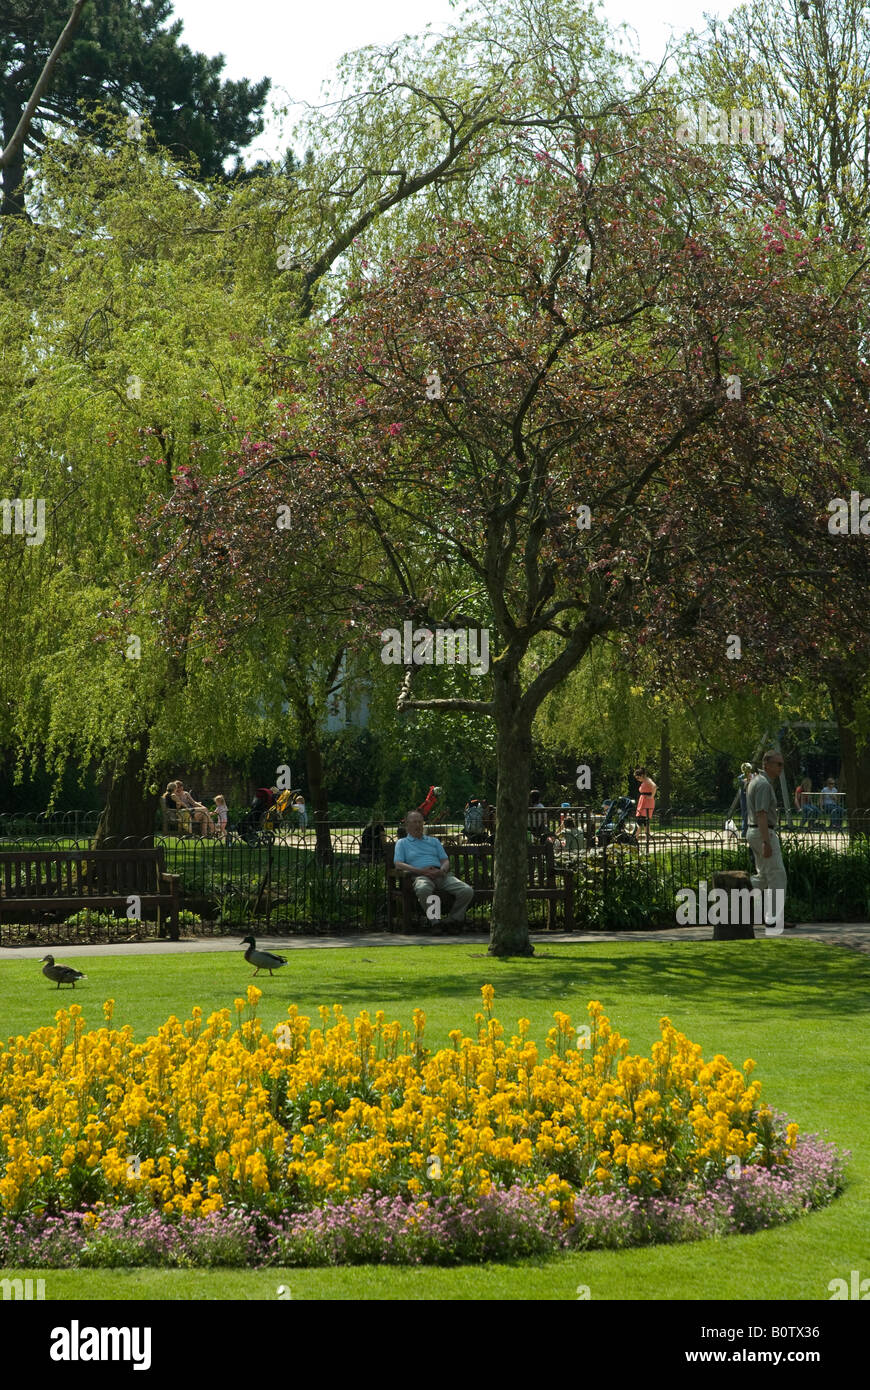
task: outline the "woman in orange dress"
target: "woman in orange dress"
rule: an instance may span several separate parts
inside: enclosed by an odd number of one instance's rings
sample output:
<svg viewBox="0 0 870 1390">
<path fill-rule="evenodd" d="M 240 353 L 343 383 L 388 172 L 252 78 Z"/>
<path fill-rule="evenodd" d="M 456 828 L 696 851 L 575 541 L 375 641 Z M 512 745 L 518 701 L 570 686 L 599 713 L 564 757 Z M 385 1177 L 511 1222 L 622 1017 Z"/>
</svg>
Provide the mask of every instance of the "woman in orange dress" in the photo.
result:
<svg viewBox="0 0 870 1390">
<path fill-rule="evenodd" d="M 636 817 L 638 821 L 646 820 L 646 840 L 649 844 L 651 819 L 655 808 L 655 798 L 657 787 L 655 783 L 647 773 L 646 769 L 642 767 L 634 768 L 634 775 L 639 783 L 638 804 L 636 812 Z"/>
</svg>

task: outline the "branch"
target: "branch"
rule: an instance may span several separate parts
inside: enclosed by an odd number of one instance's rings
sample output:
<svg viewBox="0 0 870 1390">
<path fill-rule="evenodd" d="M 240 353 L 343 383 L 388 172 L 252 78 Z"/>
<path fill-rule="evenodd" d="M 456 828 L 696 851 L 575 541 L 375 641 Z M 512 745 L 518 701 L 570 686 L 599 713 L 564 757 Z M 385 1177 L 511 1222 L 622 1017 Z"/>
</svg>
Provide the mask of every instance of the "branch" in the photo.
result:
<svg viewBox="0 0 870 1390">
<path fill-rule="evenodd" d="M 0 169 L 9 167 L 18 156 L 40 102 L 49 86 L 58 60 L 71 41 L 83 8 L 87 0 L 75 0 L 72 13 L 66 25 L 49 56 L 11 139 L 6 149 L 0 152 Z"/>
<path fill-rule="evenodd" d="M 397 712 L 401 714 L 410 709 L 469 712 L 494 716 L 495 706 L 493 701 L 488 701 L 460 698 L 435 698 L 427 700 L 410 700 L 408 696 L 414 676 L 420 668 L 416 666 L 408 666 L 406 670 L 397 701 Z"/>
<path fill-rule="evenodd" d="M 407 700 L 397 704 L 397 712 L 402 713 L 410 709 L 469 712 L 493 716 L 495 712 L 495 706 L 493 701 L 488 701 L 458 698 L 436 698 L 428 700 Z"/>
</svg>

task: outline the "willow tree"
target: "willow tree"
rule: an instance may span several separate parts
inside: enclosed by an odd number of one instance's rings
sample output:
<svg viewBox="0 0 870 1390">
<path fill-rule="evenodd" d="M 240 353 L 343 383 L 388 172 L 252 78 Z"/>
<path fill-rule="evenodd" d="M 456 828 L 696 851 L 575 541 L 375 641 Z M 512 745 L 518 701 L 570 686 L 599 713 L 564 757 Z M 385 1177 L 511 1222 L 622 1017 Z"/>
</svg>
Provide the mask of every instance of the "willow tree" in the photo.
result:
<svg viewBox="0 0 870 1390">
<path fill-rule="evenodd" d="M 189 169 L 172 166 L 127 132 L 126 123 L 106 121 L 116 138 L 92 145 L 61 140 L 47 146 L 33 222 L 10 218 L 0 245 L 0 275 L 4 290 L 3 398 L 0 405 L 4 497 L 42 499 L 46 532 L 41 545 L 3 535 L 0 555 L 8 622 L 4 630 L 5 733 L 23 769 L 28 758 L 47 762 L 57 772 L 69 760 L 98 763 L 107 778 L 106 832 L 147 835 L 153 828 L 157 781 L 189 759 L 243 751 L 262 725 L 255 715 L 258 679 L 249 644 L 232 667 L 217 673 L 208 652 L 188 641 L 193 617 L 184 570 L 170 574 L 147 608 L 130 604 L 127 588 L 150 563 L 149 539 L 137 519 L 148 507 L 189 487 L 192 468 L 203 476 L 271 409 L 268 385 L 259 368 L 278 338 L 291 347 L 293 320 L 268 293 L 280 275 L 270 234 L 250 216 L 250 190 L 202 187 Z M 167 623 L 180 638 L 171 654 L 161 639 Z"/>
</svg>

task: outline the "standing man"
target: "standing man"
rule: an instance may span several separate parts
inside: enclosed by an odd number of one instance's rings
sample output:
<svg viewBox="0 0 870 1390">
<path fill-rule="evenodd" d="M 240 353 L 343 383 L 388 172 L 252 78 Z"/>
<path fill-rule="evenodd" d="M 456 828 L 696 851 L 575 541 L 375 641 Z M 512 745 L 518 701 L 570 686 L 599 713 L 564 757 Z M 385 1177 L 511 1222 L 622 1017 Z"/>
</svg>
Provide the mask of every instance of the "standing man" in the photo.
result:
<svg viewBox="0 0 870 1390">
<path fill-rule="evenodd" d="M 458 924 L 464 921 L 466 911 L 474 895 L 473 887 L 456 878 L 449 870 L 449 860 L 440 842 L 436 837 L 424 836 L 424 821 L 419 809 L 407 813 L 405 820 L 407 834 L 396 842 L 394 853 L 394 867 L 400 874 L 413 874 L 413 889 L 425 913 L 428 898 L 442 889 L 452 895 L 454 900 L 450 914 L 443 920 L 447 924 Z"/>
<path fill-rule="evenodd" d="M 784 765 L 781 753 L 771 750 L 764 754 L 761 772 L 755 775 L 747 787 L 747 841 L 752 851 L 756 867 L 756 875 L 752 877 L 752 886 L 762 890 L 765 921 L 771 912 L 776 912 L 776 927 L 793 927 L 792 923 L 783 922 L 787 877 L 777 831 L 778 815 L 774 781 L 780 777 Z"/>
</svg>

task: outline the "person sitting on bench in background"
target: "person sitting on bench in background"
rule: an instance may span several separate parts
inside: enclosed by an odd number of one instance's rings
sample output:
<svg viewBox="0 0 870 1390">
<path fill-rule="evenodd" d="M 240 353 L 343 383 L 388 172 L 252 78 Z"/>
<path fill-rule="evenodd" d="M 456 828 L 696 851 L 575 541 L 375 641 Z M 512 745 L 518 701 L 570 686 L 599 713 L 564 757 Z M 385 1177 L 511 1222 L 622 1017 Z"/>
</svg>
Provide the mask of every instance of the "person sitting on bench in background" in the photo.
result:
<svg viewBox="0 0 870 1390">
<path fill-rule="evenodd" d="M 413 889 L 428 919 L 432 921 L 427 910 L 428 899 L 442 889 L 454 898 L 453 906 L 448 916 L 443 920 L 445 924 L 457 924 L 464 921 L 467 909 L 474 895 L 473 887 L 453 876 L 449 868 L 449 860 L 439 840 L 435 837 L 424 836 L 424 823 L 422 814 L 418 810 L 408 811 L 405 817 L 406 835 L 396 842 L 394 850 L 394 868 L 400 873 L 413 875 Z"/>
</svg>

